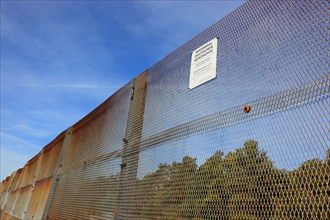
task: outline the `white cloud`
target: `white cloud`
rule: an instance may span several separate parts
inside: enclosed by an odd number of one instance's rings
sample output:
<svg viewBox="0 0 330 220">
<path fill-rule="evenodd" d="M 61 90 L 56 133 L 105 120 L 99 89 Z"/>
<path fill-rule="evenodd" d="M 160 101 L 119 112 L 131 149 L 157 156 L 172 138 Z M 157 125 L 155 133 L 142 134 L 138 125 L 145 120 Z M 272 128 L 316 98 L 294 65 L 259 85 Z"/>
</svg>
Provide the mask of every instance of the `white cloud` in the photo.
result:
<svg viewBox="0 0 330 220">
<path fill-rule="evenodd" d="M 1 49 L 1 152 L 1 172 L 5 167 L 12 171 L 19 167 L 9 164 L 10 160 L 3 157 L 12 158 L 15 165 L 15 151 L 18 160 L 26 161 L 60 133 L 89 112 L 131 79 L 154 63 L 222 16 L 217 2 L 133 2 L 75 2 L 31 2 L 18 1 L 14 2 L 3 2 L 1 10 L 1 39 L 3 47 Z"/>
</svg>

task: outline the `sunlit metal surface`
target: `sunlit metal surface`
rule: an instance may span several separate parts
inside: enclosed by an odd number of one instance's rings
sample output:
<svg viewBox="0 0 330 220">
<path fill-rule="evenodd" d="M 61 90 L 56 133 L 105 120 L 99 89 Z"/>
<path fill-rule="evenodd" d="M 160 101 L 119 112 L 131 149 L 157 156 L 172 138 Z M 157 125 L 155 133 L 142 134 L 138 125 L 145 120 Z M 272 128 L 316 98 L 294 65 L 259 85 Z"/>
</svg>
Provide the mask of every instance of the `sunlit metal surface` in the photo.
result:
<svg viewBox="0 0 330 220">
<path fill-rule="evenodd" d="M 329 34 L 329 1 L 249 1 L 233 12 L 201 33 L 131 81 L 84 118 L 58 136 L 37 155 L 1 183 L 0 192 L 0 219 L 170 219 L 328 219 L 330 215 L 330 136 L 329 132 L 330 116 Z M 192 51 L 214 38 L 218 38 L 217 65 L 217 77 L 193 89 L 188 89 Z"/>
</svg>

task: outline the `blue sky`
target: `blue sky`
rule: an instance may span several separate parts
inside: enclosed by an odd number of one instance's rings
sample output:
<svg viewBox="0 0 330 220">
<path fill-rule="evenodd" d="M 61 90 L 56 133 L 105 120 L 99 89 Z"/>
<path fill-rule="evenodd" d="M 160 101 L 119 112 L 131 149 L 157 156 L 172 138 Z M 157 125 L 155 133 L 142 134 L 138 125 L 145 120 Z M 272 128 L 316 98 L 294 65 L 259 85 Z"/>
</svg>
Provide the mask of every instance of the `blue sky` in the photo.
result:
<svg viewBox="0 0 330 220">
<path fill-rule="evenodd" d="M 128 1 L 123 2 L 117 1 L 1 1 L 1 136 L 1 180 L 17 169 L 24 166 L 25 162 L 39 152 L 41 148 L 50 142 L 59 134 L 84 116 L 130 80 L 161 59 L 175 49 L 245 2 L 243 1 Z"/>
</svg>

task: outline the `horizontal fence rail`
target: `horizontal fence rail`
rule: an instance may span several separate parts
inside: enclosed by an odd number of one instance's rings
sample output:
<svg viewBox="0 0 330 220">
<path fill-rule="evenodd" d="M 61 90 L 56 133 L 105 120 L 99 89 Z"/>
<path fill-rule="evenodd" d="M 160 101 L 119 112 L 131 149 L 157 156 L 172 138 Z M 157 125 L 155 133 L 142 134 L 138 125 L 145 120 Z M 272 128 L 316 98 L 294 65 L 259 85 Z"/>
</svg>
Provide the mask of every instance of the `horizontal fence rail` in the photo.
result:
<svg viewBox="0 0 330 220">
<path fill-rule="evenodd" d="M 329 9 L 329 2 L 325 0 L 279 1 L 252 1 L 246 3 L 186 43 L 128 83 L 81 120 L 59 135 L 21 168 L 2 181 L 0 188 L 0 219 L 117 219 L 181 219 L 330 219 L 330 138 Z M 213 67 L 212 77 L 205 69 Z"/>
</svg>

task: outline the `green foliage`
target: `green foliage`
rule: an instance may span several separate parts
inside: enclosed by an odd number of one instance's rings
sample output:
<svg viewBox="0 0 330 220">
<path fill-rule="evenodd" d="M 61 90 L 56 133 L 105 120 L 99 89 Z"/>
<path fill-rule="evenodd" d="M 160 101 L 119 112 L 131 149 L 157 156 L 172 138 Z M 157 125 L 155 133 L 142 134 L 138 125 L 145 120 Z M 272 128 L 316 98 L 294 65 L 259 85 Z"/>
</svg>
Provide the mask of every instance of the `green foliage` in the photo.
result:
<svg viewBox="0 0 330 220">
<path fill-rule="evenodd" d="M 171 164 L 160 164 L 155 172 L 148 174 L 141 180 L 137 180 L 136 189 L 137 196 L 132 206 L 138 219 L 150 218 L 155 219 L 193 219 L 197 220 L 208 219 L 306 219 L 314 218 L 325 219 L 329 212 L 328 208 L 330 187 L 329 182 L 330 171 L 329 166 L 329 152 L 324 162 L 316 159 L 307 161 L 297 169 L 292 171 L 280 170 L 276 168 L 268 157 L 266 152 L 260 150 L 256 141 L 248 140 L 243 147 L 233 152 L 229 152 L 225 157 L 223 152 L 218 151 L 198 167 L 196 159 L 186 156 L 179 162 L 175 162 Z"/>
</svg>

